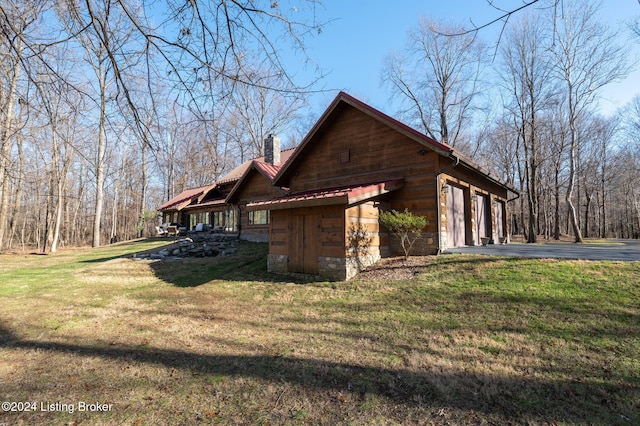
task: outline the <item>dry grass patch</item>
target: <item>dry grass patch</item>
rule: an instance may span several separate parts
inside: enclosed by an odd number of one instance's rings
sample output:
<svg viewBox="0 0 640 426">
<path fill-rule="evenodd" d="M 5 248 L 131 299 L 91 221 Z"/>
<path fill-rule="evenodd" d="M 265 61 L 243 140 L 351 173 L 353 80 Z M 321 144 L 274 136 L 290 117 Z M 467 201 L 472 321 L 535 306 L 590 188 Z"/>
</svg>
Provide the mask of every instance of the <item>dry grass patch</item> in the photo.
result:
<svg viewBox="0 0 640 426">
<path fill-rule="evenodd" d="M 120 257 L 117 247 L 65 255 L 65 261 L 10 259 L 0 277 L 13 277 L 7 287 L 0 290 L 1 313 L 0 348 L 0 387 L 4 400 L 75 404 L 82 401 L 112 404 L 110 412 L 37 411 L 0 413 L 0 423 L 18 424 L 258 424 L 639 424 L 640 316 L 637 263 L 516 260 L 460 256 L 388 260 L 349 283 L 295 282 L 265 274 L 265 245 L 243 243 L 235 257 L 152 262 Z M 47 280 L 29 275 L 29 270 L 48 276 Z M 27 285 L 15 281 L 23 277 L 31 279 Z"/>
</svg>

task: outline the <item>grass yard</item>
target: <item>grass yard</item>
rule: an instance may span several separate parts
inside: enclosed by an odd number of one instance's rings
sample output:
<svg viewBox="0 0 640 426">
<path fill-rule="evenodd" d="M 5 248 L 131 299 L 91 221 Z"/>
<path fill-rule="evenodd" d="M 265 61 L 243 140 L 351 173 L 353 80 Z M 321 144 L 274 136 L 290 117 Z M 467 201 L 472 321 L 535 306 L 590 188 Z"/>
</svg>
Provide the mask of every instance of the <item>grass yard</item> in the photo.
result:
<svg viewBox="0 0 640 426">
<path fill-rule="evenodd" d="M 162 244 L 156 239 L 94 249 L 72 250 L 53 255 L 0 255 L 0 400 L 17 403 L 0 412 L 0 425 L 30 425 L 355 424 L 575 424 L 640 425 L 640 263 L 513 259 L 456 255 L 390 260 L 348 283 L 298 282 L 266 274 L 266 245 L 243 243 L 232 257 L 157 261 L 139 261 L 126 256 Z"/>
</svg>

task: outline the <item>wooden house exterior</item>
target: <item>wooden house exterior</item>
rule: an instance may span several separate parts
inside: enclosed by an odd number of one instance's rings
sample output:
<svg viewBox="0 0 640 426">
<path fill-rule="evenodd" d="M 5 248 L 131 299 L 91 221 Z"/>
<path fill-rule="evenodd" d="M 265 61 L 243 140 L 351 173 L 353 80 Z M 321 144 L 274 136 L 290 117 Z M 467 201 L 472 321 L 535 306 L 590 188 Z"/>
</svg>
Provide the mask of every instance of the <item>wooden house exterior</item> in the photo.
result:
<svg viewBox="0 0 640 426">
<path fill-rule="evenodd" d="M 282 164 L 292 155 L 294 149 L 280 150 L 279 138 L 270 134 L 265 143 L 265 155 L 243 163 L 211 185 L 195 188 L 187 189 L 158 208 L 163 217 L 163 223 L 177 223 L 185 230 L 193 230 L 198 223 L 206 224 L 208 229 L 214 232 L 235 235 L 239 238 L 251 241 L 267 242 L 269 230 L 269 211 L 246 211 L 245 205 L 249 202 L 283 195 L 283 191 L 272 185 L 272 180 Z"/>
<path fill-rule="evenodd" d="M 386 256 L 400 254 L 399 245 L 379 223 L 378 216 L 380 210 L 409 210 L 415 214 L 425 216 L 429 222 L 414 254 L 433 254 L 452 246 L 475 245 L 489 240 L 502 242 L 507 236 L 506 207 L 509 188 L 450 147 L 424 135 L 344 93 L 340 93 L 290 158 L 280 169 L 273 179 L 274 186 L 289 188 L 289 194 L 246 203 L 247 211 L 270 210 L 268 269 L 272 271 L 311 274 L 341 280 L 349 279 L 359 271 Z"/>
<path fill-rule="evenodd" d="M 272 181 L 279 169 L 279 165 L 274 165 L 259 161 L 254 160 L 241 178 L 236 184 L 225 200 L 226 204 L 235 207 L 239 213 L 238 220 L 239 237 L 242 239 L 255 242 L 268 242 L 269 238 L 270 215 L 270 211 L 265 209 L 248 211 L 245 206 L 251 202 L 278 197 L 285 195 L 287 191 L 273 185 Z"/>
<path fill-rule="evenodd" d="M 310 274 L 345 281 L 383 257 L 403 254 L 398 241 L 380 224 L 379 213 L 383 210 L 408 210 L 429 220 L 413 253 L 419 255 L 436 254 L 450 247 L 508 242 L 507 206 L 509 192 L 516 192 L 447 144 L 440 143 L 344 93 L 340 93 L 297 148 L 281 152 L 277 138 L 270 137 L 265 143 L 265 157 L 246 162 L 212 185 L 187 191 L 164 205 L 164 215 L 184 214 L 187 222 L 209 223 L 214 230 L 236 234 L 241 239 L 269 242 L 268 269 L 273 272 Z"/>
</svg>

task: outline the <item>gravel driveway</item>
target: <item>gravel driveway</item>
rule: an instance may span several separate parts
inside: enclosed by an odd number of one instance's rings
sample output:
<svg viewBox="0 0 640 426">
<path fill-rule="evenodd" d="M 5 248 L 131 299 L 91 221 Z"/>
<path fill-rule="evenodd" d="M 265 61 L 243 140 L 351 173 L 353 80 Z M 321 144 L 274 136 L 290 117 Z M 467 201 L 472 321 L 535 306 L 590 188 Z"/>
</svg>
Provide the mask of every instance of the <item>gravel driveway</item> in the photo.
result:
<svg viewBox="0 0 640 426">
<path fill-rule="evenodd" d="M 590 243 L 588 242 L 579 244 L 569 243 L 532 244 L 514 243 L 502 245 L 472 246 L 447 249 L 444 253 L 456 253 L 479 254 L 513 257 L 544 258 L 563 258 L 572 259 L 597 260 L 640 261 L 640 240 L 609 240 L 605 242 Z"/>
</svg>

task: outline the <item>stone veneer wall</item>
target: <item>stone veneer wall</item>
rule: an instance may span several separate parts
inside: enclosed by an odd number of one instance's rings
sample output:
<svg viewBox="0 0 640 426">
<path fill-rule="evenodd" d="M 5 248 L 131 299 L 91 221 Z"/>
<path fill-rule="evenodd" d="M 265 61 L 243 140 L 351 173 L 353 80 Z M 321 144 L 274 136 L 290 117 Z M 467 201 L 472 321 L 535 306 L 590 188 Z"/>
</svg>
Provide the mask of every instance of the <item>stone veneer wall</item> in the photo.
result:
<svg viewBox="0 0 640 426">
<path fill-rule="evenodd" d="M 319 257 L 318 259 L 319 265 L 318 272 L 320 276 L 339 281 L 345 281 L 351 279 L 358 273 L 380 260 L 380 254 L 369 254 L 364 256 L 343 258 L 333 257 Z"/>
<path fill-rule="evenodd" d="M 268 254 L 267 264 L 267 268 L 268 272 L 279 273 L 288 273 L 288 255 Z"/>
</svg>

